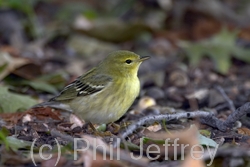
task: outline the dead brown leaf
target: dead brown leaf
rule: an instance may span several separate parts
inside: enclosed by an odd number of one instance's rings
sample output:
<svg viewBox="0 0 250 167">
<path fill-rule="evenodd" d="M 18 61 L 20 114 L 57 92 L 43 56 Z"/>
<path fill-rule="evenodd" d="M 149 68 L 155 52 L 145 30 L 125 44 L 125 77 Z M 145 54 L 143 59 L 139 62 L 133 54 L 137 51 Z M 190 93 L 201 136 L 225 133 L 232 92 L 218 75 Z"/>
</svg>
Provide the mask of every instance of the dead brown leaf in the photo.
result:
<svg viewBox="0 0 250 167">
<path fill-rule="evenodd" d="M 167 132 L 161 133 L 154 133 L 150 132 L 146 134 L 146 136 L 156 140 L 163 139 L 168 139 L 171 141 L 173 141 L 177 139 L 177 145 L 178 143 L 180 147 L 181 145 L 185 145 L 185 153 L 187 153 L 181 167 L 188 167 L 192 166 L 197 167 L 205 167 L 205 165 L 202 159 L 196 159 L 192 158 L 191 151 L 192 147 L 196 145 L 199 145 L 199 142 L 197 136 L 197 128 L 193 127 L 190 128 L 190 129 L 179 132 L 173 133 L 165 133 Z M 168 148 L 168 155 L 171 155 L 171 151 L 173 156 L 175 154 L 177 154 L 173 152 L 176 151 L 175 148 L 172 148 L 174 147 L 170 145 Z M 194 147 L 192 151 L 197 151 L 195 155 L 195 157 L 200 157 L 203 155 L 197 152 L 202 150 L 200 150 L 200 147 Z M 161 153 L 165 153 L 165 147 L 160 149 Z M 181 149 L 179 146 L 177 149 L 177 151 L 180 151 Z"/>
<path fill-rule="evenodd" d="M 0 114 L 0 118 L 1 118 L 6 122 L 12 125 L 18 124 L 16 123 L 23 118 L 23 116 L 27 114 L 27 112 L 17 112 L 15 113 L 2 113 Z"/>
<path fill-rule="evenodd" d="M 58 163 L 57 161 L 58 155 L 54 154 L 49 160 L 42 161 L 41 163 L 41 167 L 50 167 L 54 166 L 58 167 L 62 167 L 66 164 L 67 160 L 66 158 L 62 156 L 60 157 Z"/>
<path fill-rule="evenodd" d="M 7 76 L 8 75 L 17 68 L 29 63 L 30 61 L 28 59 L 19 57 L 14 57 L 9 54 L 10 53 L 4 52 L 0 52 L 0 67 L 4 67 L 0 74 L 0 80 Z"/>
<path fill-rule="evenodd" d="M 97 152 L 93 152 L 93 150 L 89 149 L 89 150 L 80 152 L 81 156 L 76 162 L 75 160 L 75 164 L 80 164 L 84 162 L 84 166 L 87 167 L 95 167 L 110 166 L 121 167 L 125 166 L 122 162 L 114 159 L 113 161 L 109 156 L 105 155 L 107 154 L 101 155 L 101 154 Z M 101 138 L 96 138 L 89 136 L 86 135 L 82 136 L 82 138 L 89 143 L 88 144 L 92 145 L 98 147 L 96 146 L 103 148 L 104 151 L 105 149 L 105 153 L 111 149 L 108 145 L 101 140 Z M 94 149 L 96 149 L 95 147 Z M 115 154 L 115 151 L 114 152 Z"/>
<path fill-rule="evenodd" d="M 49 107 L 36 107 L 38 108 L 33 108 L 29 110 L 28 111 L 29 114 L 35 117 L 40 120 L 44 120 L 50 118 L 54 120 L 62 120 L 60 111 L 58 110 L 53 109 Z"/>
<path fill-rule="evenodd" d="M 5 52 L 10 53 L 8 54 L 15 56 L 13 57 L 18 57 L 20 54 L 19 50 L 17 50 L 17 49 L 13 47 L 8 45 L 3 45 L 5 46 L 1 46 L 0 49 L 1 52 Z"/>
<path fill-rule="evenodd" d="M 18 68 L 11 72 L 23 78 L 30 80 L 36 78 L 42 74 L 41 67 L 42 66 L 33 63 L 30 63 L 26 64 Z"/>
<path fill-rule="evenodd" d="M 242 128 L 238 128 L 237 130 L 239 134 L 250 136 L 250 129 L 249 129 L 245 127 L 240 127 Z"/>
</svg>

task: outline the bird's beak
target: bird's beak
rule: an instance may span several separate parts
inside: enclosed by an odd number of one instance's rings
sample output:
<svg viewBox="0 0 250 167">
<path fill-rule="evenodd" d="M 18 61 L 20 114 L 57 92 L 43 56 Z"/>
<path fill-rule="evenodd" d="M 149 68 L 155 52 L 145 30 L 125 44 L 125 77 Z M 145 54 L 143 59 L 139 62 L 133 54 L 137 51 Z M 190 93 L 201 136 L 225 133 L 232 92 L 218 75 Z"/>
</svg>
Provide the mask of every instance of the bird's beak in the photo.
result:
<svg viewBox="0 0 250 167">
<path fill-rule="evenodd" d="M 140 57 L 139 62 L 142 62 L 150 58 L 149 56 L 143 56 L 145 57 Z"/>
</svg>

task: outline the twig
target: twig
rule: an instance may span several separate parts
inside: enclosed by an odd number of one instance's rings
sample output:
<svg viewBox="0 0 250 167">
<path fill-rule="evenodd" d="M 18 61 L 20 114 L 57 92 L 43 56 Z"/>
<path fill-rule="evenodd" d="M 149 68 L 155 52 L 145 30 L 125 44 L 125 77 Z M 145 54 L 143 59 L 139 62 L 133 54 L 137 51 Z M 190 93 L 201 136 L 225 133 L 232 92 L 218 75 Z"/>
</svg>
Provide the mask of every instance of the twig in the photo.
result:
<svg viewBox="0 0 250 167">
<path fill-rule="evenodd" d="M 120 153 L 119 151 L 120 157 L 119 155 L 120 160 L 133 164 L 136 166 L 140 167 L 144 167 L 148 164 L 143 161 L 141 161 L 133 159 L 127 154 L 121 151 Z M 91 150 L 95 149 L 97 153 L 103 154 L 106 153 L 106 155 L 114 157 L 112 158 L 114 159 L 118 159 L 117 154 L 114 153 L 116 152 L 111 153 L 107 148 L 107 150 L 103 150 L 102 147 L 93 148 L 95 147 L 91 145 L 88 145 L 88 148 Z M 71 136 L 64 134 L 61 133 L 55 129 L 52 129 L 51 131 L 51 135 L 54 137 L 59 137 L 65 140 L 70 142 L 74 142 L 74 138 Z M 87 147 L 87 144 L 84 142 L 80 140 L 79 139 L 77 143 L 78 143 L 80 147 Z"/>
<path fill-rule="evenodd" d="M 221 86 L 216 86 L 215 89 L 219 92 L 220 92 L 224 99 L 225 99 L 229 106 L 229 108 L 233 113 L 236 109 L 232 101 L 226 94 L 224 90 Z"/>
<path fill-rule="evenodd" d="M 134 132 L 136 129 L 143 125 L 153 123 L 153 122 L 165 120 L 168 121 L 175 119 L 186 118 L 192 118 L 199 117 L 202 124 L 205 124 L 218 129 L 222 131 L 226 131 L 228 129 L 233 127 L 234 123 L 240 119 L 243 116 L 249 112 L 250 112 L 250 102 L 246 103 L 237 109 L 228 116 L 227 120 L 224 121 L 224 122 L 215 117 L 214 115 L 209 112 L 201 111 L 187 112 L 172 114 L 165 114 L 154 116 L 147 116 L 142 118 L 133 124 L 129 126 L 128 127 L 128 128 L 117 136 L 121 137 L 123 139 Z"/>
<path fill-rule="evenodd" d="M 224 104 L 220 104 L 214 108 L 216 111 L 219 111 L 223 109 L 228 107 L 228 103 L 222 103 Z"/>
<path fill-rule="evenodd" d="M 228 118 L 224 121 L 223 126 L 231 128 L 232 126 L 233 128 L 234 123 L 239 120 L 239 119 L 245 115 L 250 112 L 250 102 L 248 102 L 246 103 L 240 107 L 238 108 L 228 116 Z"/>
<path fill-rule="evenodd" d="M 157 121 L 161 121 L 164 120 L 169 121 L 174 119 L 187 118 L 204 117 L 212 116 L 212 114 L 208 112 L 202 111 L 196 111 L 194 112 L 187 112 L 172 114 L 164 114 L 153 116 L 148 116 L 144 117 L 135 123 L 129 126 L 128 127 L 125 131 L 119 134 L 119 138 L 120 137 L 123 139 L 129 135 L 133 133 L 133 131 L 134 131 L 139 127 L 146 124 L 150 124 Z"/>
<path fill-rule="evenodd" d="M 220 131 L 224 131 L 223 132 L 227 130 L 227 127 L 224 126 L 224 122 L 221 120 L 220 120 L 214 116 L 210 115 L 209 115 L 205 117 L 200 117 L 200 121 L 203 125 L 204 124 L 211 126 L 211 127 L 219 129 Z"/>
<path fill-rule="evenodd" d="M 230 114 L 224 122 L 213 116 L 211 115 L 206 116 L 208 117 L 200 117 L 201 123 L 208 125 L 212 127 L 218 128 L 219 130 L 224 131 L 233 127 L 235 122 L 237 121 L 245 115 L 250 112 L 250 102 L 248 102 L 243 105 L 235 110 L 235 111 Z"/>
</svg>

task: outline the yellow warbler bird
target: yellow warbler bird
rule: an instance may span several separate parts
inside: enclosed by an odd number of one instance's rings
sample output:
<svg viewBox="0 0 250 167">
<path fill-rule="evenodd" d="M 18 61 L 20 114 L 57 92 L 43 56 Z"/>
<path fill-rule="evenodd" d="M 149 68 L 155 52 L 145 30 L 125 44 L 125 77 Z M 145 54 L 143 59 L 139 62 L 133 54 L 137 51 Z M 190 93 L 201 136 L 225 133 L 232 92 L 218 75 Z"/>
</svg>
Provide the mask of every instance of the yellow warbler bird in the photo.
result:
<svg viewBox="0 0 250 167">
<path fill-rule="evenodd" d="M 34 107 L 49 106 L 59 108 L 63 108 L 74 112 L 86 121 L 94 123 L 108 123 L 113 122 L 119 119 L 129 108 L 132 104 L 139 93 L 140 87 L 140 83 L 137 75 L 140 64 L 145 60 L 146 60 L 150 57 L 141 57 L 133 52 L 127 51 L 116 51 L 111 53 L 96 67 L 92 69 L 85 74 L 79 77 L 73 82 L 67 86 L 61 91 L 59 95 L 54 97 L 48 102 L 42 103 Z"/>
</svg>

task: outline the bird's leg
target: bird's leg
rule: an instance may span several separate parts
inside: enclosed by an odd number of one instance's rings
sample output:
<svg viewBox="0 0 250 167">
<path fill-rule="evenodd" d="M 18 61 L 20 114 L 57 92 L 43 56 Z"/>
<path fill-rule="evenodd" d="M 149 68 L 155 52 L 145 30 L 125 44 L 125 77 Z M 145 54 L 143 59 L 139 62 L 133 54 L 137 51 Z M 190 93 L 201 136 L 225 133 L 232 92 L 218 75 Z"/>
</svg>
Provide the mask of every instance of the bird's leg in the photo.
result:
<svg viewBox="0 0 250 167">
<path fill-rule="evenodd" d="M 96 128 L 94 126 L 91 122 L 88 123 L 89 127 L 94 131 L 92 132 L 97 132 Z"/>
<path fill-rule="evenodd" d="M 97 132 L 97 130 L 91 122 L 87 122 L 82 126 L 83 127 L 81 128 L 86 130 L 86 132 L 93 133 Z M 92 131 L 91 132 L 91 130 L 92 130 Z"/>
<path fill-rule="evenodd" d="M 102 137 L 109 136 L 113 135 L 112 134 L 110 131 L 106 131 L 104 132 L 97 130 L 91 122 L 88 122 L 86 126 L 88 127 L 89 126 L 93 131 L 94 135 Z"/>
<path fill-rule="evenodd" d="M 108 124 L 108 130 L 110 130 L 113 134 L 117 134 L 118 133 L 120 129 L 120 125 L 118 124 L 116 124 L 112 122 L 113 123 Z"/>
</svg>

